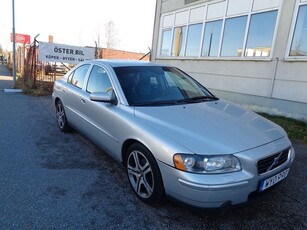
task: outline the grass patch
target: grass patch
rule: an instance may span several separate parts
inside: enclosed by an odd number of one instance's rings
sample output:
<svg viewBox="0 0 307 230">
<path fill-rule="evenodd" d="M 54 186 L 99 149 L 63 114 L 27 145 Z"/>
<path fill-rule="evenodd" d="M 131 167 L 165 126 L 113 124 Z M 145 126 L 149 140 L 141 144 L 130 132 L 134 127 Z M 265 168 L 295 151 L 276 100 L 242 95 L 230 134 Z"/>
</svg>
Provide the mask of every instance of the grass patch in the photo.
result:
<svg viewBox="0 0 307 230">
<path fill-rule="evenodd" d="M 258 114 L 270 120 L 284 128 L 285 131 L 287 132 L 290 139 L 295 140 L 301 141 L 306 144 L 307 144 L 307 123 L 293 119 L 280 116 L 274 116 L 263 113 L 260 113 Z"/>
</svg>

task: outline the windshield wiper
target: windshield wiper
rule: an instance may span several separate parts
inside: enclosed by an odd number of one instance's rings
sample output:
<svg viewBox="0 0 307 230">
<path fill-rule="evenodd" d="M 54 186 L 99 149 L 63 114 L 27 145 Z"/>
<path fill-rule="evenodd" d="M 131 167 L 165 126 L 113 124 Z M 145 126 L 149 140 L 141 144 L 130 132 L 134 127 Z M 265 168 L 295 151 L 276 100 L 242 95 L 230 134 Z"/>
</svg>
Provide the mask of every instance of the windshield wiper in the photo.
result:
<svg viewBox="0 0 307 230">
<path fill-rule="evenodd" d="M 169 105 L 175 105 L 179 103 L 176 101 L 154 101 L 152 102 L 146 102 L 134 103 L 133 106 L 154 106 Z"/>
<path fill-rule="evenodd" d="M 177 105 L 189 103 L 197 103 L 201 102 L 206 101 L 218 100 L 218 98 L 213 96 L 199 96 L 195 97 L 189 98 L 177 100 L 158 101 L 144 102 L 138 102 L 133 104 L 133 106 L 160 106 L 173 105 Z"/>
<path fill-rule="evenodd" d="M 218 98 L 213 96 L 198 96 L 196 97 L 188 98 L 181 100 L 177 101 L 179 102 L 194 103 L 196 103 L 206 101 L 218 100 Z"/>
</svg>

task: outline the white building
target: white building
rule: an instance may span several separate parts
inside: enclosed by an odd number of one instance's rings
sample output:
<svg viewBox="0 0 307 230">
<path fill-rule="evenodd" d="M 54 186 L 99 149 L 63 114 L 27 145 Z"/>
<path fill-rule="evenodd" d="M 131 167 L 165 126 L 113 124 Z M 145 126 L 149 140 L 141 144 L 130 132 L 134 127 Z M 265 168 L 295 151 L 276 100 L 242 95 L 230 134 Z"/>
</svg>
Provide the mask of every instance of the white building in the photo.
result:
<svg viewBox="0 0 307 230">
<path fill-rule="evenodd" d="M 267 112 L 271 114 L 287 116 L 307 121 L 307 0 L 157 0 L 153 40 L 152 61 L 176 66 L 184 70 L 208 88 L 217 96 L 240 104 L 257 111 Z"/>
</svg>

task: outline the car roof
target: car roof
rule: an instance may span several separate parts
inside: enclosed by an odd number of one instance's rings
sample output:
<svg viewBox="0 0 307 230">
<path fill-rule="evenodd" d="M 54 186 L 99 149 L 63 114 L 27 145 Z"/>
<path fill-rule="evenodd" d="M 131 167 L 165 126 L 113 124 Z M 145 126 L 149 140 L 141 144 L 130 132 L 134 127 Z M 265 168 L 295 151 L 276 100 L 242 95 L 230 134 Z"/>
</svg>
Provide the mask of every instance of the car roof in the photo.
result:
<svg viewBox="0 0 307 230">
<path fill-rule="evenodd" d="M 112 59 L 114 60 L 98 59 L 93 59 L 85 62 L 93 64 L 105 64 L 110 66 L 114 68 L 115 67 L 119 67 L 136 66 L 162 66 L 157 64 L 156 64 L 152 62 L 147 61 L 129 60 L 118 60 Z"/>
</svg>

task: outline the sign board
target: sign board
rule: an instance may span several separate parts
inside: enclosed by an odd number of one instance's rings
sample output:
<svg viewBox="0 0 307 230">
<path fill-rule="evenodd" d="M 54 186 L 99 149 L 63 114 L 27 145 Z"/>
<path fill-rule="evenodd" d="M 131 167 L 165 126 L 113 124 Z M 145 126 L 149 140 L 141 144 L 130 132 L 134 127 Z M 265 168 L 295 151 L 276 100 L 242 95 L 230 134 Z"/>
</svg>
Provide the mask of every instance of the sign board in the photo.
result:
<svg viewBox="0 0 307 230">
<path fill-rule="evenodd" d="M 95 58 L 95 48 L 91 48 L 72 46 L 60 44 L 43 42 L 39 42 L 39 54 L 38 59 L 39 61 L 54 62 L 61 62 L 65 63 L 76 64 L 83 61 L 93 59 Z"/>
<path fill-rule="evenodd" d="M 30 35 L 21 34 L 17 34 L 16 32 L 15 37 L 15 41 L 16 43 L 20 43 L 25 45 L 26 44 L 30 44 Z M 10 37 L 12 43 L 13 41 L 13 36 L 11 32 Z"/>
</svg>

